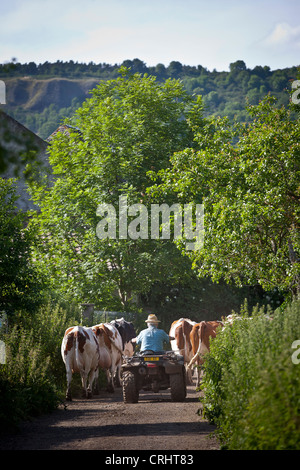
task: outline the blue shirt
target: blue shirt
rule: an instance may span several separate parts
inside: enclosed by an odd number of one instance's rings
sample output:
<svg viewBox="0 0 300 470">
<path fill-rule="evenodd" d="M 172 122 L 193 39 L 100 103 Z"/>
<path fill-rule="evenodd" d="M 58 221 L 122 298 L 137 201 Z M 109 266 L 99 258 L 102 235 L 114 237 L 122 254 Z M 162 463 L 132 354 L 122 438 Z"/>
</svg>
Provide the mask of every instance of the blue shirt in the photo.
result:
<svg viewBox="0 0 300 470">
<path fill-rule="evenodd" d="M 163 351 L 163 342 L 169 342 L 169 336 L 164 330 L 158 329 L 155 326 L 151 325 L 146 329 L 141 331 L 137 337 L 136 344 L 141 344 L 141 351 L 149 350 L 153 350 L 155 352 Z"/>
</svg>

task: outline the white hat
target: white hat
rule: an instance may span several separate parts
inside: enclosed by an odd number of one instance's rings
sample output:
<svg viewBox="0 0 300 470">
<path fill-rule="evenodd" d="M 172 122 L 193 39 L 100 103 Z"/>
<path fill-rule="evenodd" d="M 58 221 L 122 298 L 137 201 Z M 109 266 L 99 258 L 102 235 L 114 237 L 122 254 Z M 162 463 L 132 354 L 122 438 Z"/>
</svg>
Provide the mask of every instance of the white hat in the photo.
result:
<svg viewBox="0 0 300 470">
<path fill-rule="evenodd" d="M 158 320 L 155 314 L 152 314 L 148 315 L 147 321 L 146 319 L 145 322 L 157 323 L 161 321 L 159 320 Z"/>
</svg>

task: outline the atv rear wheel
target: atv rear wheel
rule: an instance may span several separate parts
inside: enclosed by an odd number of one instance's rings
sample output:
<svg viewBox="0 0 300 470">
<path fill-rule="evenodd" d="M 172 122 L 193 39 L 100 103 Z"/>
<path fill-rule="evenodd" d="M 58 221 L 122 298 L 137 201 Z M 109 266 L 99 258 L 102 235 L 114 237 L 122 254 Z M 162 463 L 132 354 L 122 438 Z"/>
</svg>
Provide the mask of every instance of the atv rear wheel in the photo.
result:
<svg viewBox="0 0 300 470">
<path fill-rule="evenodd" d="M 122 381 L 123 399 L 124 403 L 138 403 L 139 393 L 137 389 L 135 375 L 130 371 L 124 371 L 122 377 Z"/>
<path fill-rule="evenodd" d="M 184 374 L 180 373 L 176 374 L 170 374 L 169 376 L 170 380 L 171 396 L 172 401 L 180 402 L 185 400 L 186 394 L 186 386 Z"/>
</svg>

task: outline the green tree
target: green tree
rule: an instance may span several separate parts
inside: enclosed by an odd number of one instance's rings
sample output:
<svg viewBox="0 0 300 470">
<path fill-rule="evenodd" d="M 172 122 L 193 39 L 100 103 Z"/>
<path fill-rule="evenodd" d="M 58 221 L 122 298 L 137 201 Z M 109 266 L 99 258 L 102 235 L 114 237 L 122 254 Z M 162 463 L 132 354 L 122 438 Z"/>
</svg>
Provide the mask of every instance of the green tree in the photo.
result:
<svg viewBox="0 0 300 470">
<path fill-rule="evenodd" d="M 184 276 L 191 262 L 182 256 L 172 242 L 138 238 L 134 240 L 129 238 L 121 239 L 118 224 L 119 218 L 119 196 L 127 196 L 128 205 L 141 202 L 148 208 L 150 202 L 145 190 L 153 183 L 147 172 L 167 168 L 171 154 L 192 144 L 192 133 L 186 119 L 193 107 L 200 108 L 184 91 L 181 83 L 175 80 L 168 80 L 163 84 L 159 84 L 154 77 L 129 74 L 127 69 L 121 68 L 122 77 L 102 83 L 93 91 L 92 96 L 77 111 L 67 134 L 58 134 L 51 144 L 49 159 L 55 175 L 54 186 L 49 190 L 37 185 L 32 187 L 35 201 L 40 205 L 41 212 L 33 221 L 40 234 L 36 256 L 44 270 L 50 275 L 54 286 L 66 292 L 78 301 L 92 301 L 111 308 L 129 308 L 130 302 L 137 294 L 148 291 L 154 281 L 163 280 L 167 283 Z M 99 239 L 96 235 L 96 228 L 101 219 L 96 213 L 98 204 L 112 204 L 116 211 L 116 238 Z"/>
<path fill-rule="evenodd" d="M 237 60 L 236 62 L 230 63 L 229 68 L 230 68 L 230 72 L 236 72 L 245 71 L 246 69 L 246 65 L 244 61 L 242 60 Z"/>
<path fill-rule="evenodd" d="M 146 65 L 144 62 L 137 58 L 136 58 L 132 60 L 127 60 L 123 61 L 122 66 L 127 67 L 125 68 L 130 68 L 133 73 L 147 73 L 148 70 Z"/>
<path fill-rule="evenodd" d="M 155 74 L 160 80 L 164 80 L 166 78 L 167 74 L 166 68 L 164 64 L 158 63 L 155 68 Z"/>
<path fill-rule="evenodd" d="M 9 316 L 21 309 L 25 309 L 29 312 L 33 312 L 40 304 L 43 300 L 43 290 L 45 283 L 42 277 L 34 265 L 31 256 L 31 245 L 33 241 L 33 234 L 26 226 L 26 217 L 24 213 L 18 212 L 15 206 L 15 202 L 17 198 L 15 191 L 14 180 L 6 180 L 0 177 L 0 311 L 5 311 Z"/>
<path fill-rule="evenodd" d="M 273 97 L 267 97 L 258 105 L 247 108 L 254 122 L 244 126 L 231 127 L 225 119 L 213 120 L 198 132 L 197 141 L 198 149 L 188 149 L 173 156 L 172 161 L 173 167 L 162 176 L 166 182 L 160 187 L 161 191 L 174 191 L 175 186 L 178 197 L 188 196 L 196 201 L 203 201 L 205 208 L 205 235 L 204 248 L 192 254 L 195 265 L 200 274 L 212 276 L 213 280 L 226 279 L 229 283 L 233 278 L 239 285 L 259 283 L 264 289 L 269 290 L 277 287 L 283 291 L 288 291 L 295 295 L 300 294 L 300 271 L 299 267 L 300 247 L 299 227 L 300 213 L 300 152 L 299 148 L 300 128 L 300 120 L 291 120 L 289 108 L 276 109 Z"/>
<path fill-rule="evenodd" d="M 177 61 L 172 61 L 169 65 L 167 69 L 168 74 L 172 77 L 177 77 L 182 73 L 183 69 L 183 67 L 181 63 Z"/>
</svg>

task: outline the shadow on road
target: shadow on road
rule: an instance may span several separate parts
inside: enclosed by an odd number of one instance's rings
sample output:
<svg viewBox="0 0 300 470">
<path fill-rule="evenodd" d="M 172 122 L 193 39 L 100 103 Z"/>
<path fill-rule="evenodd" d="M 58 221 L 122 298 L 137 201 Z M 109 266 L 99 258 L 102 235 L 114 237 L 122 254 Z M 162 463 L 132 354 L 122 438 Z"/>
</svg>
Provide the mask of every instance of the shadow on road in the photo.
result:
<svg viewBox="0 0 300 470">
<path fill-rule="evenodd" d="M 211 448 L 216 449 L 216 443 L 210 444 L 208 438 L 214 429 L 209 423 L 198 416 L 196 411 L 200 408 L 199 395 L 194 386 L 188 386 L 187 391 L 187 399 L 183 402 L 172 402 L 169 390 L 157 393 L 141 392 L 139 402 L 135 404 L 123 404 L 122 390 L 118 389 L 112 394 L 104 391 L 90 400 L 78 399 L 61 407 L 53 413 L 22 424 L 19 434 L 8 436 L 0 441 L 0 449 L 16 450 L 63 449 L 71 450 L 108 449 L 179 449 Z"/>
</svg>

